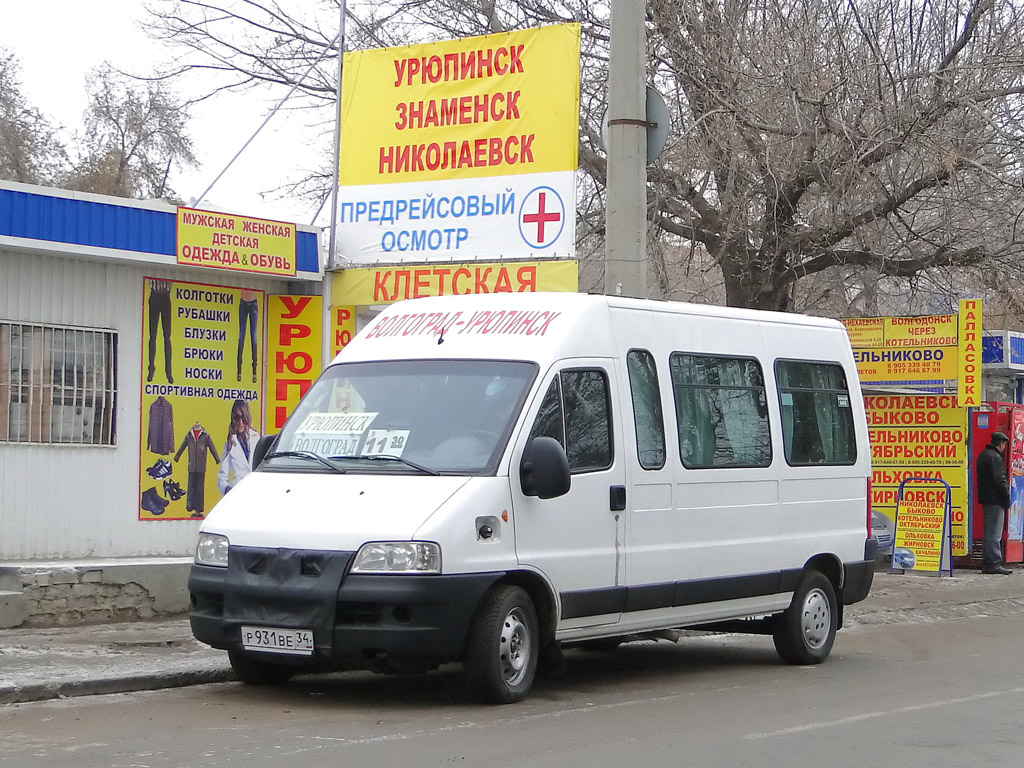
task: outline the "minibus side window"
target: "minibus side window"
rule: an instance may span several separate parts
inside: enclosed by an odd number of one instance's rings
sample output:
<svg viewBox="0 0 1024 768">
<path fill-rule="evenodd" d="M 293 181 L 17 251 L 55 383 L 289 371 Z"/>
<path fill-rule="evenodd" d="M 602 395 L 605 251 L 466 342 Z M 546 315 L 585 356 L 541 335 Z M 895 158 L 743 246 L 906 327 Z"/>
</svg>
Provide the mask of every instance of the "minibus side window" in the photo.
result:
<svg viewBox="0 0 1024 768">
<path fill-rule="evenodd" d="M 655 360 L 648 350 L 631 350 L 627 355 L 627 368 L 630 384 L 636 434 L 638 459 L 642 468 L 651 470 L 663 468 L 665 462 L 665 441 L 663 416 Z"/>
<path fill-rule="evenodd" d="M 761 366 L 756 359 L 719 357 L 674 353 L 669 357 L 680 445 L 680 459 L 686 468 L 764 467 L 771 465 L 772 455 L 765 386 Z"/>
<path fill-rule="evenodd" d="M 611 467 L 612 459 L 609 389 L 605 373 L 599 370 L 581 369 L 563 371 L 552 383 L 543 400 L 530 437 L 547 436 L 555 438 L 565 448 L 571 472 L 575 474 Z"/>
<path fill-rule="evenodd" d="M 541 436 L 552 437 L 565 447 L 564 428 L 562 415 L 561 396 L 558 376 L 552 382 L 543 400 L 530 436 L 531 439 Z"/>
<path fill-rule="evenodd" d="M 790 465 L 848 465 L 856 462 L 856 442 L 852 409 L 845 374 L 840 365 L 826 363 L 778 360 L 776 366 L 782 421 L 785 456 Z"/>
</svg>

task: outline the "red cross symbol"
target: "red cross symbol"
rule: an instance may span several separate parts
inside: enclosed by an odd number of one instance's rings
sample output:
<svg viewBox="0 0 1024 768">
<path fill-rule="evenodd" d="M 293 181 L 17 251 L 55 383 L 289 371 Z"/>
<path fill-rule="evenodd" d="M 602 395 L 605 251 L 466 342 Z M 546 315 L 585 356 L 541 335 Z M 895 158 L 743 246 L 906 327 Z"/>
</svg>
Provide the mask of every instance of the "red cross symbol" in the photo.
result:
<svg viewBox="0 0 1024 768">
<path fill-rule="evenodd" d="M 539 200 L 537 213 L 527 214 L 523 215 L 523 222 L 529 224 L 537 224 L 537 235 L 536 242 L 542 245 L 545 241 L 545 224 L 551 222 L 559 222 L 562 215 L 558 212 L 547 212 L 545 207 L 546 201 L 546 193 L 542 191 L 537 194 Z"/>
</svg>

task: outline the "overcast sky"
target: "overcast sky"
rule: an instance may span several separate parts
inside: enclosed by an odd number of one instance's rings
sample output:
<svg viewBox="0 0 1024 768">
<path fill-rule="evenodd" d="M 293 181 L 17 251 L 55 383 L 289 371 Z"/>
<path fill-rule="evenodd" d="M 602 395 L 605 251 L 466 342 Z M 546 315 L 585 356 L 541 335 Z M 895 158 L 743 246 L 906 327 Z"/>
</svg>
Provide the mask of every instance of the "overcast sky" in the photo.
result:
<svg viewBox="0 0 1024 768">
<path fill-rule="evenodd" d="M 170 58 L 170 51 L 143 35 L 137 25 L 144 12 L 141 0 L 0 0 L 0 45 L 12 51 L 20 59 L 23 90 L 27 101 L 67 129 L 79 128 L 86 105 L 85 72 L 107 60 L 119 68 L 132 73 L 148 73 L 156 62 Z M 260 194 L 284 182 L 295 169 L 312 168 L 319 160 L 307 149 L 314 140 L 299 118 L 280 111 L 206 197 L 201 207 L 215 207 L 247 215 L 310 224 L 314 211 L 305 205 Z M 171 185 L 185 202 L 200 195 L 256 130 L 271 107 L 285 94 L 259 97 L 216 97 L 194 108 L 189 130 L 200 167 L 171 177 Z M 329 203 L 316 222 L 319 226 L 328 225 Z"/>
</svg>

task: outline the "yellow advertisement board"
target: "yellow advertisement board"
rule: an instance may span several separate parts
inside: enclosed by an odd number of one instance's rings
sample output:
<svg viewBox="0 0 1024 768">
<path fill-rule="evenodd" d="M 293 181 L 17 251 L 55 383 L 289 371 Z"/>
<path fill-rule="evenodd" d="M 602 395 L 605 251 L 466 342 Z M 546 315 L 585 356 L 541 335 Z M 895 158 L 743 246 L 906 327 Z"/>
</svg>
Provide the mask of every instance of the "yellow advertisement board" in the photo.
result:
<svg viewBox="0 0 1024 768">
<path fill-rule="evenodd" d="M 351 341 L 357 331 L 356 306 L 332 306 L 330 320 L 331 346 L 331 355 L 332 359 Z"/>
<path fill-rule="evenodd" d="M 869 395 L 864 398 L 872 452 L 871 507 L 885 514 L 890 520 L 895 520 L 899 484 L 908 478 L 920 477 L 944 480 L 951 488 L 951 526 L 954 555 L 968 555 L 967 514 L 969 508 L 967 494 L 967 474 L 969 466 L 967 443 L 967 410 L 961 407 L 954 395 Z M 928 487 L 926 493 L 937 493 L 934 488 Z"/>
<path fill-rule="evenodd" d="M 493 176 L 571 170 L 577 167 L 580 25 L 575 23 L 410 46 L 349 52 L 344 55 L 340 141 L 339 184 L 343 186 Z"/>
<path fill-rule="evenodd" d="M 842 319 L 854 348 L 905 348 L 912 347 L 929 348 L 957 345 L 957 315 L 930 315 L 928 316 L 897 316 Z"/>
<path fill-rule="evenodd" d="M 864 349 L 853 349 L 859 378 L 862 383 L 886 383 L 913 384 L 925 381 L 956 381 L 959 372 L 957 346 L 945 347 L 884 348 Z"/>
<path fill-rule="evenodd" d="M 942 554 L 945 529 L 945 488 L 920 487 L 915 491 L 911 482 L 904 486 L 904 498 L 899 502 L 894 543 L 893 567 L 930 572 L 938 572 L 942 565 Z"/>
<path fill-rule="evenodd" d="M 842 320 L 847 329 L 858 370 L 859 379 L 863 383 L 913 384 L 923 382 L 953 381 L 959 377 L 957 315 L 932 315 L 926 316 L 859 318 L 847 318 Z"/>
<path fill-rule="evenodd" d="M 265 303 L 263 291 L 146 277 L 144 281 L 141 413 L 139 520 L 201 519 L 230 487 L 248 472 L 247 461 L 261 430 L 263 324 Z"/>
<path fill-rule="evenodd" d="M 957 315 L 932 315 L 928 316 L 885 317 L 883 329 L 883 346 L 904 348 L 913 347 L 928 348 L 953 346 L 957 345 Z"/>
<path fill-rule="evenodd" d="M 934 384 L 956 381 L 962 405 L 966 407 L 980 405 L 981 300 L 961 300 L 959 313 L 948 315 L 902 316 L 843 319 L 853 348 L 861 383 L 882 383 L 914 386 L 923 383 Z"/>
<path fill-rule="evenodd" d="M 266 408 L 269 434 L 276 433 L 284 424 L 288 416 L 322 370 L 322 333 L 323 323 L 322 310 L 323 302 L 320 296 L 271 295 L 267 297 L 268 338 L 267 347 L 268 351 L 267 366 L 268 374 Z"/>
<path fill-rule="evenodd" d="M 433 265 L 411 265 L 347 269 L 333 274 L 331 300 L 333 306 L 346 305 L 363 306 L 389 304 L 402 299 L 462 294 L 556 291 L 576 292 L 578 288 L 578 266 L 575 260 L 497 263 L 472 263 Z"/>
<path fill-rule="evenodd" d="M 884 325 L 885 318 L 875 317 L 871 318 L 848 318 L 842 320 L 847 330 L 852 348 L 879 347 L 884 346 Z"/>
<path fill-rule="evenodd" d="M 178 207 L 177 212 L 176 256 L 179 264 L 271 275 L 292 276 L 296 275 L 296 228 L 294 224 Z"/>
</svg>

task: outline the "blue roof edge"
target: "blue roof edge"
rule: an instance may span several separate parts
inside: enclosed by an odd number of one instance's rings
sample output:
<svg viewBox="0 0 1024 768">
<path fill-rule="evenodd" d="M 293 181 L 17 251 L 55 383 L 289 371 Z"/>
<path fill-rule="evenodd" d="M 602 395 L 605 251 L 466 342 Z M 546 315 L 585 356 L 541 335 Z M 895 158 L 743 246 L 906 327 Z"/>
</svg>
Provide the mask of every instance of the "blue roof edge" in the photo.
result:
<svg viewBox="0 0 1024 768">
<path fill-rule="evenodd" d="M 124 199 L 17 183 L 0 181 L 0 236 L 165 256 L 176 256 L 176 207 L 164 203 Z M 317 230 L 297 226 L 296 259 L 298 272 L 322 275 Z"/>
</svg>

